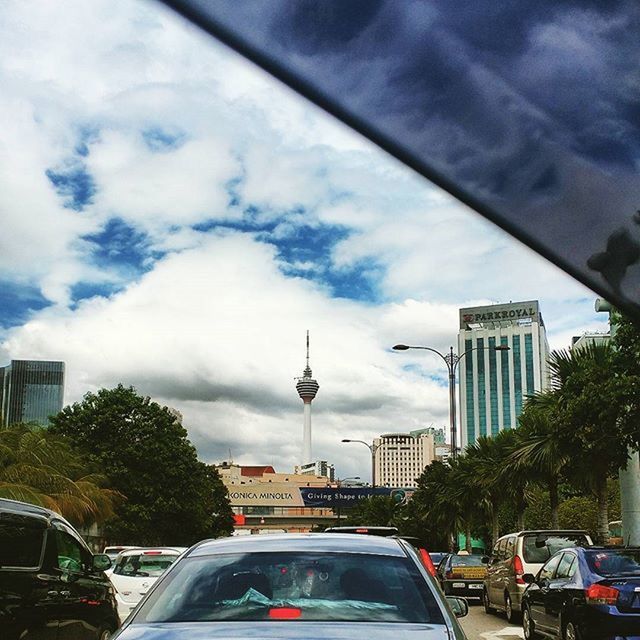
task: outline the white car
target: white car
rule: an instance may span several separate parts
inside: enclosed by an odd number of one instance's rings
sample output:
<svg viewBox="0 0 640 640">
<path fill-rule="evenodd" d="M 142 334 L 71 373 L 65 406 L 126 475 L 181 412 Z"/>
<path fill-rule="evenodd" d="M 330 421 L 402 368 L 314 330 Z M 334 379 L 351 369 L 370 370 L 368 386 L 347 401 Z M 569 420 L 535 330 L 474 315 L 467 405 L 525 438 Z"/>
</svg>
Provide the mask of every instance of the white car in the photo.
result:
<svg viewBox="0 0 640 640">
<path fill-rule="evenodd" d="M 108 574 L 116 592 L 116 599 L 120 620 L 124 621 L 156 580 L 187 548 L 181 547 L 158 547 L 156 548 L 138 548 L 126 550 L 120 552 L 112 569 Z"/>
<path fill-rule="evenodd" d="M 104 554 L 108 555 L 111 561 L 112 565 L 115 564 L 116 559 L 119 554 L 123 551 L 131 549 L 135 549 L 139 547 L 136 546 L 108 546 L 104 548 L 103 553 Z"/>
</svg>

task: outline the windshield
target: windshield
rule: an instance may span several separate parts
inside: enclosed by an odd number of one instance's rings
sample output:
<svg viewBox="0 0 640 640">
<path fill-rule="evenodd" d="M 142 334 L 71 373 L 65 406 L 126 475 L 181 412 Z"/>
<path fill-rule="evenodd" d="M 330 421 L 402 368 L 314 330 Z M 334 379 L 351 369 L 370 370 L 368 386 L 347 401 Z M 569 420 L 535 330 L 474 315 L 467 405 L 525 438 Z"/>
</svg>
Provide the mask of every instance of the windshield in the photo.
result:
<svg viewBox="0 0 640 640">
<path fill-rule="evenodd" d="M 456 555 L 452 557 L 451 562 L 451 566 L 485 566 L 482 562 L 482 556 L 476 555 Z"/>
<path fill-rule="evenodd" d="M 233 621 L 258 621 L 288 618 L 321 621 L 443 623 L 442 614 L 428 586 L 414 564 L 407 558 L 354 554 L 250 553 L 184 559 L 151 595 L 134 618 L 133 622 Z"/>
<path fill-rule="evenodd" d="M 524 561 L 528 563 L 544 563 L 553 555 L 558 551 L 565 548 L 579 546 L 588 546 L 589 542 L 584 534 L 571 534 L 567 535 L 549 534 L 535 534 L 526 536 L 523 541 L 523 551 Z"/>
<path fill-rule="evenodd" d="M 640 549 L 610 549 L 606 550 L 589 551 L 585 554 L 590 570 L 602 576 L 640 575 Z"/>
<path fill-rule="evenodd" d="M 152 555 L 140 554 L 128 555 L 120 558 L 114 567 L 113 574 L 118 575 L 136 577 L 158 577 L 179 557 L 175 554 L 156 554 Z"/>
</svg>

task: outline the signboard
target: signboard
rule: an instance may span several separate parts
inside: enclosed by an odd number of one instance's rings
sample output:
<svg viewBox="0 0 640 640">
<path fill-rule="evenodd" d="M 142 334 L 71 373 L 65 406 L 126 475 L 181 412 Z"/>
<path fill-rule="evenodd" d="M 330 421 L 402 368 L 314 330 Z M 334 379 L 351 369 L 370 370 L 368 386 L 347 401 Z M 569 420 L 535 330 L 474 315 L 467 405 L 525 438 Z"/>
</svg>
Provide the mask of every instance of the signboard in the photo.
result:
<svg viewBox="0 0 640 640">
<path fill-rule="evenodd" d="M 375 488 L 367 487 L 302 487 L 287 483 L 253 483 L 244 485 L 234 485 L 228 486 L 231 507 L 248 506 L 293 507 L 324 508 L 347 508 L 355 506 L 359 501 L 374 496 L 390 496 L 400 503 L 404 503 L 415 489 L 380 487 Z"/>
<path fill-rule="evenodd" d="M 518 320 L 529 319 L 533 321 L 542 323 L 539 311 L 538 301 L 526 301 L 524 302 L 466 308 L 460 309 L 460 329 L 467 329 L 469 325 L 490 323 L 492 324 L 504 322 L 507 323 L 512 323 Z"/>
</svg>

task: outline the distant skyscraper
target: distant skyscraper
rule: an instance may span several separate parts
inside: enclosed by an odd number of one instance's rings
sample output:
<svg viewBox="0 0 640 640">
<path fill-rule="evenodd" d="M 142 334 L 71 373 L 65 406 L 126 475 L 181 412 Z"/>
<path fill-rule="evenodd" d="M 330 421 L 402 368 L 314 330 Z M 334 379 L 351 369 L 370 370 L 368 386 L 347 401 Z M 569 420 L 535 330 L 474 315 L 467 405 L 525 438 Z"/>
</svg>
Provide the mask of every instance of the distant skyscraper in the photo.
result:
<svg viewBox="0 0 640 640">
<path fill-rule="evenodd" d="M 428 428 L 413 431 L 409 433 L 394 433 L 384 434 L 374 439 L 374 444 L 377 448 L 375 459 L 375 477 L 377 486 L 404 487 L 415 487 L 417 480 L 423 472 L 426 466 L 432 463 L 435 458 L 434 432 Z"/>
<path fill-rule="evenodd" d="M 56 414 L 63 408 L 64 382 L 65 366 L 63 362 L 55 361 L 12 360 L 10 364 L 0 369 L 0 414 L 4 426 L 20 422 L 34 422 L 47 427 L 49 416 Z"/>
<path fill-rule="evenodd" d="M 460 309 L 459 353 L 470 352 L 460 360 L 459 370 L 460 390 L 460 415 L 459 428 L 461 448 L 476 441 L 479 436 L 493 436 L 503 430 L 516 428 L 526 395 L 548 388 L 548 357 L 549 351 L 545 327 L 537 301 L 522 302 Z M 509 351 L 495 351 L 495 346 L 509 346 Z"/>
<path fill-rule="evenodd" d="M 304 404 L 304 416 L 303 439 L 301 466 L 314 461 L 312 459 L 311 442 L 311 403 L 316 396 L 319 389 L 319 385 L 316 380 L 312 378 L 312 371 L 309 364 L 309 331 L 307 331 L 306 344 L 306 367 L 301 378 L 299 378 L 296 387 L 298 393 Z"/>
</svg>

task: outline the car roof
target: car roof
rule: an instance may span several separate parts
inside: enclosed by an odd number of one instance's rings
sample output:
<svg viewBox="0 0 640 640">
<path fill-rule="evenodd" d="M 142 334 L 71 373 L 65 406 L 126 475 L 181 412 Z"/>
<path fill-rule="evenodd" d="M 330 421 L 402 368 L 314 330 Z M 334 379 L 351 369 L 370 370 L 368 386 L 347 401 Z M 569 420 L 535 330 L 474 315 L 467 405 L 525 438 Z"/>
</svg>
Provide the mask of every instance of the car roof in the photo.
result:
<svg viewBox="0 0 640 640">
<path fill-rule="evenodd" d="M 527 535 L 552 534 L 578 534 L 588 536 L 589 534 L 587 530 L 573 529 L 537 529 L 533 530 L 525 530 L 510 533 L 500 536 L 499 540 L 513 536 L 520 537 Z"/>
<path fill-rule="evenodd" d="M 281 534 L 241 536 L 204 541 L 189 551 L 188 557 L 197 557 L 218 554 L 271 552 L 307 552 L 330 553 L 360 553 L 401 557 L 406 556 L 402 542 L 395 538 L 357 534 L 325 533 L 311 533 L 307 534 Z"/>
<path fill-rule="evenodd" d="M 56 512 L 44 507 L 10 499 L 0 498 L 0 512 L 18 514 L 22 516 L 34 516 L 49 523 L 53 520 L 61 521 L 73 529 L 71 524 L 62 516 Z"/>
</svg>

